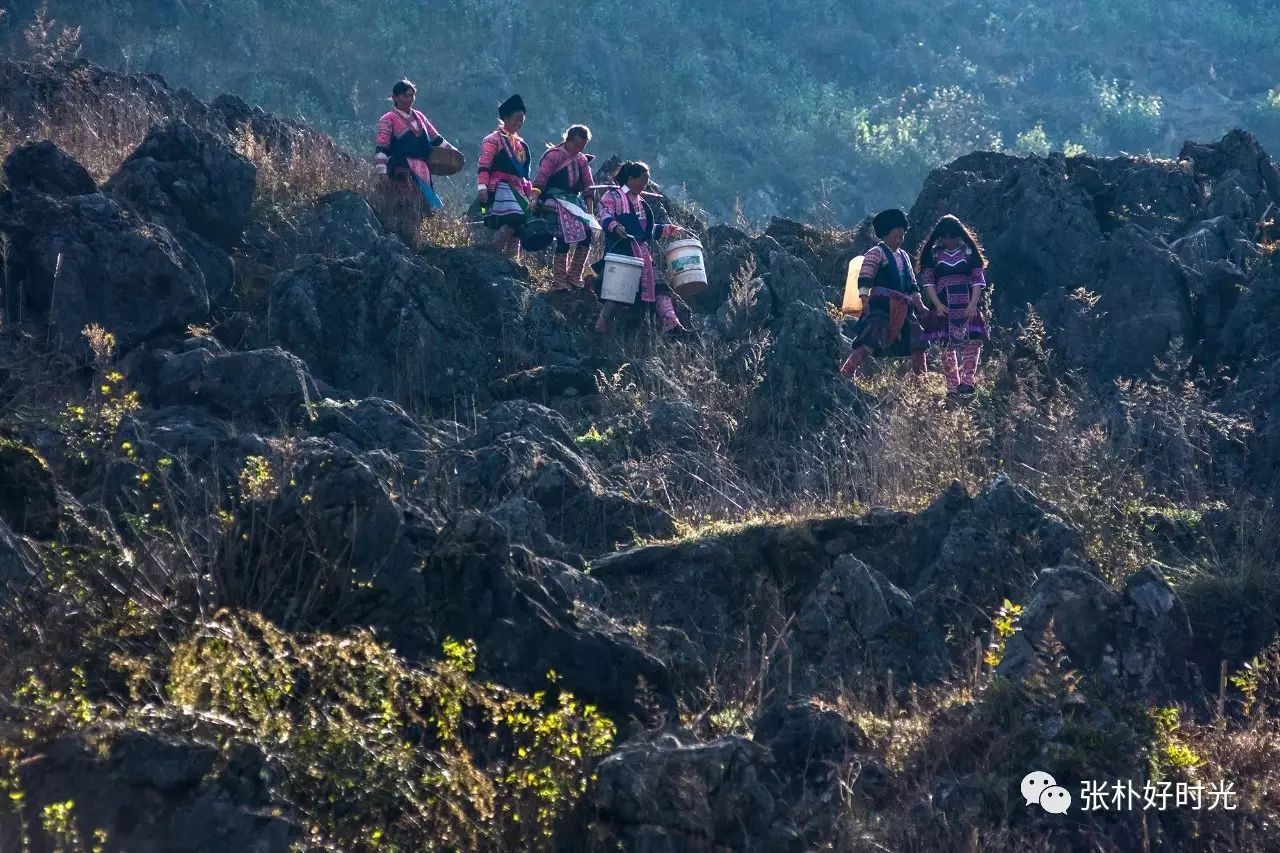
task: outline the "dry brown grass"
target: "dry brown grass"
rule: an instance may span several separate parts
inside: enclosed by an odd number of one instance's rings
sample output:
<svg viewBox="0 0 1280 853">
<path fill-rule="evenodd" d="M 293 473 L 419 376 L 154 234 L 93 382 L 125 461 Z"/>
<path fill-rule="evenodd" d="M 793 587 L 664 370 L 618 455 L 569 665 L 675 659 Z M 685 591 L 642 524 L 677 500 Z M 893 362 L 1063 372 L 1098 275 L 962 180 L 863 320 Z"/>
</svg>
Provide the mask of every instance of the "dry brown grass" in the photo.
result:
<svg viewBox="0 0 1280 853">
<path fill-rule="evenodd" d="M 1200 507 L 1234 491 L 1233 463 L 1211 451 L 1222 444 L 1239 446 L 1246 428 L 1219 414 L 1189 374 L 1123 383 L 1116 395 L 1104 395 L 1048 360 L 1012 359 L 1009 349 L 985 347 L 979 394 L 965 400 L 948 399 L 939 373 L 916 378 L 895 362 L 874 363 L 858 383 L 867 400 L 867 411 L 835 411 L 819 426 L 796 435 L 767 424 L 745 422 L 740 418 L 762 376 L 770 339 L 763 332 L 732 344 L 705 338 L 670 344 L 644 328 L 613 341 L 623 368 L 600 375 L 605 414 L 597 426 L 614 428 L 611 451 L 601 459 L 640 495 L 664 507 L 680 521 L 685 538 L 701 536 L 700 528 L 860 512 L 872 505 L 916 512 L 956 480 L 974 490 L 1004 472 L 1049 501 L 1086 533 L 1089 555 L 1117 578 L 1144 565 L 1153 555 L 1142 535 L 1142 514 L 1152 508 Z M 700 428 L 676 442 L 634 452 L 627 438 L 662 400 L 693 406 L 699 414 Z M 1020 353 L 1043 347 L 1043 328 L 1032 322 L 1018 345 Z M 749 304 L 748 274 L 729 297 Z"/>
<path fill-rule="evenodd" d="M 269 142 L 256 134 L 251 128 L 245 126 L 235 138 L 235 149 L 257 167 L 256 201 L 278 210 L 292 212 L 307 208 L 319 197 L 340 190 L 368 193 L 376 176 L 371 165 L 362 162 L 336 148 L 332 142 L 322 137 L 300 137 L 292 141 L 287 151 L 273 150 Z"/>
<path fill-rule="evenodd" d="M 110 95 L 92 101 L 71 99 L 59 103 L 57 107 L 42 112 L 33 122 L 20 127 L 11 116 L 0 115 L 0 150 L 5 156 L 13 149 L 27 143 L 48 139 L 84 166 L 98 184 L 106 181 L 143 140 L 152 126 L 167 117 L 155 112 L 151 104 L 144 98 Z"/>
<path fill-rule="evenodd" d="M 457 248 L 471 245 L 473 238 L 473 232 L 464 215 L 457 215 L 450 207 L 445 210 L 423 220 L 417 232 L 415 245 L 429 245 L 438 247 Z"/>
</svg>

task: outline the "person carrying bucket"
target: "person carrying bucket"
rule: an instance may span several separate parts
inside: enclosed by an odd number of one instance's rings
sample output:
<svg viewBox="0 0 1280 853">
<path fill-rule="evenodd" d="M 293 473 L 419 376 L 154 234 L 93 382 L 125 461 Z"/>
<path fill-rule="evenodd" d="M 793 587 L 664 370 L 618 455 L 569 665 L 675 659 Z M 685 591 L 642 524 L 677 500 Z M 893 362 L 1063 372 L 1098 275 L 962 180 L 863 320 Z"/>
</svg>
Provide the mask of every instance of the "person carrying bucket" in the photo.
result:
<svg viewBox="0 0 1280 853">
<path fill-rule="evenodd" d="M 400 79 L 392 88 L 393 109 L 380 118 L 376 127 L 374 164 L 376 171 L 389 179 L 390 186 L 419 221 L 444 206 L 435 192 L 428 162 L 433 148 L 448 144 L 422 112 L 412 107 L 417 93 L 414 84 L 406 79 Z"/>
<path fill-rule="evenodd" d="M 556 244 L 557 248 L 554 264 L 555 290 L 568 290 L 580 284 L 594 235 L 601 230 L 601 225 L 587 210 L 581 194 L 594 184 L 590 163 L 593 157 L 583 152 L 591 137 L 590 129 L 584 125 L 573 125 L 566 131 L 562 143 L 549 147 L 542 158 L 532 185 L 535 213 L 547 207 L 555 213 L 557 222 Z"/>
<path fill-rule="evenodd" d="M 517 93 L 498 106 L 499 127 L 482 140 L 478 162 L 477 202 L 486 213 L 485 224 L 496 232 L 494 244 L 500 251 L 514 259 L 519 257 L 520 245 L 519 232 L 530 206 L 528 199 L 531 194 L 529 147 L 519 135 L 526 116 L 525 103 Z"/>
<path fill-rule="evenodd" d="M 655 270 L 651 248 L 652 241 L 678 233 L 676 226 L 657 222 L 653 209 L 642 194 L 649 184 L 650 170 L 646 163 L 636 161 L 622 163 L 615 178 L 616 187 L 605 192 L 599 202 L 600 221 L 606 235 L 606 254 L 628 255 L 642 262 L 639 291 L 634 299 L 654 305 L 665 333 L 681 333 L 689 331 L 679 321 L 669 289 Z M 612 317 L 623 303 L 603 299 L 596 325 L 597 332 L 606 333 Z"/>
<path fill-rule="evenodd" d="M 911 259 L 901 247 L 909 224 L 907 216 L 901 209 L 890 209 L 877 214 L 873 219 L 873 229 L 881 241 L 866 252 L 859 274 L 859 289 L 863 294 L 865 307 L 855 329 L 853 351 L 840 368 L 840 374 L 852 379 L 861 363 L 870 355 L 912 357 L 913 373 L 922 374 L 926 372 L 925 352 L 927 345 L 921 320 L 927 313 L 920 294 Z"/>
</svg>

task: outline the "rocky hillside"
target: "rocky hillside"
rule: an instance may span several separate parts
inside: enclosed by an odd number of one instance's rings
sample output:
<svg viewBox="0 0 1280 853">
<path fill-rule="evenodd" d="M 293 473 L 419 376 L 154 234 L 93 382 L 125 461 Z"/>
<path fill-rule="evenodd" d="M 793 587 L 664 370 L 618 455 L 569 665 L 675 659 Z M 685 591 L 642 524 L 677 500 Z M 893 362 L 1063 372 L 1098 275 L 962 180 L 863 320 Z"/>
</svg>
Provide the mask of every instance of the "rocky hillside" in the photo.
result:
<svg viewBox="0 0 1280 853">
<path fill-rule="evenodd" d="M 647 160 L 720 219 L 732 219 L 738 206 L 753 223 L 781 213 L 812 220 L 819 214 L 850 226 L 869 209 L 910 203 L 928 171 L 977 148 L 1046 155 L 1051 150 L 1112 155 L 1123 151 L 1171 156 L 1186 138 L 1217 138 L 1233 127 L 1247 127 L 1275 151 L 1280 145 L 1280 29 L 1272 0 L 1040 0 L 812 0 L 784 8 L 770 0 L 712 0 L 695 5 L 667 0 L 636 0 L 623 12 L 608 0 L 578 0 L 571 13 L 551 12 L 541 0 L 436 0 L 428 5 L 379 0 L 315 0 L 170 0 L 166 1 L 2 0 L 0 13 L 0 50 L 66 54 L 61 28 L 79 28 L 85 57 L 110 68 L 155 73 L 208 99 L 227 90 L 280 115 L 305 118 L 365 155 L 391 83 L 405 74 L 421 85 L 421 106 L 472 159 L 501 99 L 520 91 L 531 108 L 525 132 L 536 148 L 555 140 L 572 121 L 591 125 L 599 150 Z M 457 178 L 448 188 L 467 194 L 469 181 Z M 40 8 L 53 25 L 34 26 Z"/>
<path fill-rule="evenodd" d="M 669 341 L 637 315 L 608 337 L 592 334 L 593 298 L 549 290 L 543 258 L 510 263 L 446 217 L 412 233 L 390 216 L 366 169 L 314 131 L 224 97 L 207 104 L 154 79 L 87 66 L 0 64 L 4 163 L 0 207 L 5 279 L 0 349 L 0 835 L 3 851 L 576 850 L 696 851 L 1273 850 L 1280 848 L 1280 577 L 1277 573 L 1280 393 L 1274 374 L 1280 279 L 1274 218 L 1280 171 L 1249 132 L 1183 146 L 1177 160 L 970 154 L 930 174 L 911 212 L 918 224 L 950 210 L 978 226 L 989 250 L 998 330 L 972 402 L 945 402 L 937 376 L 914 382 L 886 363 L 855 387 L 835 375 L 849 332 L 834 309 L 846 261 L 868 246 L 864 229 L 834 232 L 779 218 L 754 235 L 672 209 L 709 247 L 712 286 L 680 310 L 698 334 Z M 1232 788 L 1231 808 L 1082 809 L 1085 780 Z M 1020 781 L 1034 770 L 1050 772 L 1077 800 L 1065 816 L 1025 804 Z M 106 104 L 100 122 L 47 122 L 68 104 Z"/>
</svg>

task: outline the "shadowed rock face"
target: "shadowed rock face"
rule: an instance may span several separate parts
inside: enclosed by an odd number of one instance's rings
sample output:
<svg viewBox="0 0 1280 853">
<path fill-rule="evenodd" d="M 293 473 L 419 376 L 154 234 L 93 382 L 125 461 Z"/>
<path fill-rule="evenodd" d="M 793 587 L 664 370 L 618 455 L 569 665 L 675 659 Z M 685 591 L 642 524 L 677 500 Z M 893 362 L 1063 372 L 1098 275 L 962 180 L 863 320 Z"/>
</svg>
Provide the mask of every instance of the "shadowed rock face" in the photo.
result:
<svg viewBox="0 0 1280 853">
<path fill-rule="evenodd" d="M 474 393 L 478 379 L 488 366 L 489 356 L 476 331 L 458 310 L 455 293 L 441 274 L 385 232 L 363 198 L 352 193 L 337 193 L 319 201 L 314 215 L 301 229 L 325 247 L 325 255 L 302 255 L 291 269 L 280 273 L 271 285 L 268 327 L 269 339 L 302 357 L 318 377 L 347 392 L 391 397 L 414 409 L 451 406 L 455 400 Z"/>
<path fill-rule="evenodd" d="M 80 334 L 88 324 L 99 324 L 113 333 L 121 349 L 129 349 L 159 335 L 177 333 L 191 323 L 203 323 L 209 319 L 210 304 L 205 278 L 197 262 L 168 230 L 147 220 L 101 192 L 67 197 L 23 193 L 0 196 L 0 230 L 7 244 L 7 270 L 6 313 L 55 345 L 71 353 L 88 355 L 88 346 Z"/>
<path fill-rule="evenodd" d="M 55 479 L 47 464 L 33 448 L 0 432 L 0 522 L 7 523 L 11 529 L 19 534 L 49 539 L 55 537 L 60 509 Z"/>
<path fill-rule="evenodd" d="M 24 763 L 17 777 L 25 796 L 21 804 L 28 827 L 40 825 L 40 814 L 47 805 L 74 801 L 74 816 L 86 838 L 94 828 L 105 830 L 113 849 L 180 851 L 184 853 L 286 853 L 301 836 L 300 827 L 271 813 L 267 784 L 269 776 L 264 755 L 256 748 L 240 747 L 235 760 L 219 769 L 217 747 L 187 740 L 165 739 L 136 732 L 124 732 L 112 738 L 104 753 L 79 737 L 64 737 L 42 746 L 34 760 Z M 7 850 L 21 850 L 20 829 L 8 810 L 0 821 L 0 846 Z M 32 850 L 45 851 L 43 835 Z"/>
<path fill-rule="evenodd" d="M 1063 521 L 1049 505 L 1002 477 L 974 497 L 955 487 L 919 515 L 874 511 L 866 517 L 761 527 L 701 542 L 634 549 L 595 560 L 591 573 L 611 590 L 616 607 L 631 608 L 648 622 L 681 629 L 702 653 L 704 666 L 760 655 L 749 647 L 763 634 L 780 637 L 767 677 L 770 688 L 783 694 L 831 693 L 867 682 L 881 683 L 887 669 L 894 669 L 900 684 L 937 682 L 972 658 L 973 638 L 985 636 L 990 616 L 1005 598 L 1024 602 L 1040 570 L 1065 563 L 1082 564 L 1083 541 L 1080 532 Z"/>
<path fill-rule="evenodd" d="M 597 843 L 620 846 L 624 849 L 649 851 L 723 849 L 797 853 L 805 849 L 804 840 L 785 819 L 786 804 L 781 795 L 781 784 L 768 749 L 742 737 L 730 737 L 707 744 L 684 744 L 669 735 L 653 743 L 642 743 L 623 748 L 600 764 L 595 804 L 602 817 L 597 828 Z"/>
<path fill-rule="evenodd" d="M 1158 572 L 1149 568 L 1127 579 L 1122 590 L 1114 590 L 1092 574 L 1068 567 L 1044 571 L 1033 585 L 1018 633 L 1011 638 L 997 673 L 1019 680 L 1033 673 L 1038 656 L 1044 653 L 1047 636 L 1051 630 L 1073 664 L 1093 674 L 1100 683 L 1115 690 L 1165 703 L 1196 698 L 1193 688 L 1200 687 L 1199 676 L 1190 662 L 1192 635 L 1185 608 L 1178 596 Z"/>
<path fill-rule="evenodd" d="M 199 130 L 180 120 L 167 122 L 153 128 L 141 144 L 125 161 L 103 189 L 129 202 L 152 219 L 172 227 L 183 227 L 226 250 L 237 244 L 248 220 L 256 183 L 257 168 L 214 134 Z"/>
<path fill-rule="evenodd" d="M 214 342 L 208 340 L 208 344 L 175 354 L 159 351 L 148 366 L 154 371 L 154 379 L 148 388 L 150 400 L 161 405 L 198 405 L 222 417 L 238 417 L 261 422 L 297 422 L 307 415 L 305 407 L 318 399 L 318 392 L 303 362 L 295 356 L 278 348 L 241 352 L 225 352 Z"/>
<path fill-rule="evenodd" d="M 238 247 L 248 221 L 256 184 L 256 167 L 237 153 L 222 136 L 194 127 L 181 120 L 169 120 L 152 128 L 144 140 L 106 183 L 103 190 L 125 202 L 152 221 L 166 227 L 189 252 L 205 277 L 206 287 L 215 306 L 229 302 L 235 274 L 228 252 Z"/>
<path fill-rule="evenodd" d="M 849 404 L 851 395 L 846 389 L 847 384 L 830 367 L 839 361 L 841 354 L 840 329 L 825 309 L 824 295 L 812 271 L 800 260 L 781 252 L 771 255 L 769 271 L 765 280 L 778 316 L 773 325 L 776 336 L 765 367 L 765 378 L 758 389 L 749 415 L 760 424 L 780 422 L 784 427 L 820 423 L 833 407 Z"/>
<path fill-rule="evenodd" d="M 636 536 L 662 538 L 674 535 L 674 522 L 666 512 L 624 494 L 605 481 L 577 449 L 563 416 L 539 404 L 519 400 L 497 405 L 489 412 L 481 429 L 456 452 L 452 464 L 460 490 L 473 505 L 488 509 L 514 496 L 530 499 L 542 508 L 550 534 L 591 554 L 612 548 L 618 544 L 633 541 Z"/>
<path fill-rule="evenodd" d="M 0 519 L 0 594 L 7 596 L 13 590 L 21 589 L 39 573 L 41 564 L 40 556 L 31 543 L 13 531 L 4 519 Z"/>
<path fill-rule="evenodd" d="M 17 192 L 34 192 L 54 196 L 82 195 L 95 192 L 97 188 L 91 176 L 80 164 L 47 139 L 16 148 L 6 160 L 4 166 L 5 180 L 10 190 Z"/>
</svg>

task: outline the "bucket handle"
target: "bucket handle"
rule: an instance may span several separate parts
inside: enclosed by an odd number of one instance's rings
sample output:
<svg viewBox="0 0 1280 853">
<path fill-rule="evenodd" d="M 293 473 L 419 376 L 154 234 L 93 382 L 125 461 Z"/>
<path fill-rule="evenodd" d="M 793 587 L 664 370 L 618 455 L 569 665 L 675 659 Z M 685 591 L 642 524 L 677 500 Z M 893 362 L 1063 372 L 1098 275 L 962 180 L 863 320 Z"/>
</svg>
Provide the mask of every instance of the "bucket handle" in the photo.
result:
<svg viewBox="0 0 1280 853">
<path fill-rule="evenodd" d="M 618 238 L 612 243 L 607 246 L 605 250 L 605 254 L 609 254 L 615 248 L 624 241 L 630 241 L 632 244 L 637 242 L 635 238 L 629 235 L 624 238 Z"/>
</svg>

